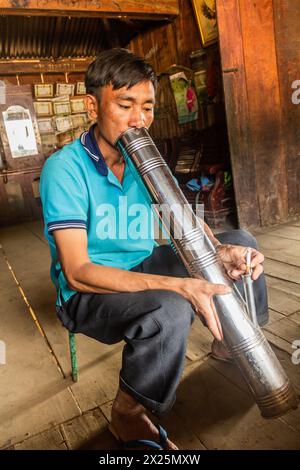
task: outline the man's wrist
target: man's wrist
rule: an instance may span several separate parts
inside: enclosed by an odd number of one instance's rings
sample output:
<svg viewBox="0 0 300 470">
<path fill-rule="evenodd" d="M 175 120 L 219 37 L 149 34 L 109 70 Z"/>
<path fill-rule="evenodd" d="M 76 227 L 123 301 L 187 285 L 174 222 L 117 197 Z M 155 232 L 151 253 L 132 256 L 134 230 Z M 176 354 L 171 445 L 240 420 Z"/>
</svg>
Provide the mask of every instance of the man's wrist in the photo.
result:
<svg viewBox="0 0 300 470">
<path fill-rule="evenodd" d="M 168 289 L 179 294 L 185 298 L 187 298 L 186 295 L 186 279 L 188 278 L 183 278 L 171 277 L 173 278 L 169 278 Z"/>
</svg>

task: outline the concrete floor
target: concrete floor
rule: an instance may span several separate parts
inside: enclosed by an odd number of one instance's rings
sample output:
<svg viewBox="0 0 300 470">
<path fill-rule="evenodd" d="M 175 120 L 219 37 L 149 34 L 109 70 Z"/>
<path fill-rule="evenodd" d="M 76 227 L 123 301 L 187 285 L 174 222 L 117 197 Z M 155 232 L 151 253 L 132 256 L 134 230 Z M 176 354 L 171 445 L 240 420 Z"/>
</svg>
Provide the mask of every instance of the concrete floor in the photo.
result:
<svg viewBox="0 0 300 470">
<path fill-rule="evenodd" d="M 122 344 L 111 346 L 102 345 L 91 339 L 78 334 L 79 383 L 73 384 L 71 380 L 67 333 L 61 326 L 55 315 L 55 293 L 49 277 L 49 257 L 48 246 L 43 238 L 41 222 L 33 222 L 0 230 L 0 292 L 1 296 L 0 315 L 0 347 L 6 346 L 6 364 L 0 364 L 0 449 L 117 449 L 117 443 L 107 429 L 111 404 L 118 385 L 118 373 L 121 361 Z M 195 321 L 191 332 L 184 373 L 177 395 L 177 401 L 170 415 L 160 421 L 168 430 L 170 436 L 181 449 L 300 449 L 300 408 L 279 419 L 271 420 L 263 419 L 253 399 L 235 366 L 215 361 L 209 356 L 211 336 L 199 321 Z M 270 307 L 270 321 L 265 330 L 266 335 L 299 394 L 300 390 L 300 365 L 293 365 L 291 358 L 293 341 L 300 340 L 300 221 L 259 233 L 258 238 L 261 250 L 266 256 L 265 268 L 268 283 Z"/>
</svg>

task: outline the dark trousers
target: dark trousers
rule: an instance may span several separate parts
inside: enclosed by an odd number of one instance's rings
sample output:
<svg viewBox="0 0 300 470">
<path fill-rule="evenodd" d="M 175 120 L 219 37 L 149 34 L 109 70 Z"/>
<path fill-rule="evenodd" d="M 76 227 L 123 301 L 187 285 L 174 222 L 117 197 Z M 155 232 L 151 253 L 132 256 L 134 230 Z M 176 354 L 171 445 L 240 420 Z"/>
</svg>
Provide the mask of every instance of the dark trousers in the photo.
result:
<svg viewBox="0 0 300 470">
<path fill-rule="evenodd" d="M 161 290 L 150 290 L 141 292 L 102 294 L 77 293 L 57 311 L 58 315 L 62 322 L 70 331 L 84 334 L 106 344 L 113 344 L 124 340 L 126 344 L 123 349 L 122 366 L 120 373 L 120 388 L 131 395 L 153 413 L 160 416 L 168 412 L 175 401 L 175 395 L 183 370 L 187 340 L 194 315 L 191 304 L 180 295 L 171 291 Z M 165 245 L 155 248 L 153 254 L 132 270 L 138 272 L 183 277 L 187 277 L 188 273 L 170 247 Z M 254 288 L 259 324 L 264 325 L 268 319 L 267 293 L 264 275 L 254 282 Z M 257 248 L 256 240 L 247 232 L 240 229 L 216 235 L 221 242 Z M 241 282 L 237 281 L 237 286 L 243 295 Z"/>
</svg>

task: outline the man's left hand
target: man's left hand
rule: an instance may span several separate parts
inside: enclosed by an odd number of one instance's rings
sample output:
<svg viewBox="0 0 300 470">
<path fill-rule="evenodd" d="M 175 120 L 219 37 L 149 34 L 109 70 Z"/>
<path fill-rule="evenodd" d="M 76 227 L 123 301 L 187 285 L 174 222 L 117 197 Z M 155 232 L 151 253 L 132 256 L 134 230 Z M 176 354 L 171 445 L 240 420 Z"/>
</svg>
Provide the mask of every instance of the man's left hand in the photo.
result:
<svg viewBox="0 0 300 470">
<path fill-rule="evenodd" d="M 218 256 L 223 263 L 226 271 L 229 277 L 234 280 L 239 280 L 243 274 L 246 274 L 246 255 L 247 247 L 234 245 L 224 244 L 217 247 Z M 251 247 L 251 259 L 252 279 L 255 280 L 262 274 L 263 270 L 262 264 L 264 260 L 263 254 Z"/>
</svg>

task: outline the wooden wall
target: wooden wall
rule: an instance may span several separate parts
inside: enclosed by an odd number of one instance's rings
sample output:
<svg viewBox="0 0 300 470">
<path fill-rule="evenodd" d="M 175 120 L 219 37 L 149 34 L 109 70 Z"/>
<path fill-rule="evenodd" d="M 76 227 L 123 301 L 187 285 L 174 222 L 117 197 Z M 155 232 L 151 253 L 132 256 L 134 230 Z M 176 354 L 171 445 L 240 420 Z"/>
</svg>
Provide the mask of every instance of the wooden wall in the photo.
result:
<svg viewBox="0 0 300 470">
<path fill-rule="evenodd" d="M 201 46 L 200 36 L 195 22 L 191 4 L 189 0 L 179 0 L 179 15 L 173 22 L 155 28 L 140 34 L 130 42 L 129 47 L 133 52 L 149 61 L 154 68 L 159 77 L 156 99 L 156 113 L 154 122 L 150 130 L 151 135 L 155 140 L 176 138 L 196 130 L 201 129 L 203 121 L 200 108 L 198 114 L 198 119 L 192 122 L 185 124 L 178 125 L 176 104 L 167 71 L 173 66 L 183 66 L 191 69 L 190 53 Z M 190 79 L 193 74 L 185 71 L 186 75 Z M 181 70 L 173 67 L 172 74 Z"/>
<path fill-rule="evenodd" d="M 136 38 L 132 40 L 129 46 L 135 53 L 147 59 L 154 67 L 158 74 L 165 71 L 174 64 L 179 64 L 187 67 L 191 66 L 189 58 L 190 52 L 201 48 L 201 41 L 199 32 L 195 20 L 190 0 L 179 0 L 179 15 L 172 23 L 162 26 L 140 35 Z"/>
<path fill-rule="evenodd" d="M 299 147 L 300 139 L 297 127 L 299 122 L 300 106 L 296 107 L 291 101 L 291 85 L 294 80 L 300 79 L 297 75 L 299 68 L 300 10 L 299 0 L 217 0 L 217 5 L 224 88 L 234 181 L 240 227 L 266 226 L 286 221 L 300 213 L 299 183 Z"/>
<path fill-rule="evenodd" d="M 140 34 L 129 43 L 128 47 L 138 55 L 143 57 L 151 63 L 159 77 L 159 84 L 157 94 L 157 112 L 154 123 L 151 128 L 151 136 L 156 139 L 164 139 L 178 137 L 197 131 L 205 127 L 203 113 L 209 114 L 216 125 L 225 126 L 225 111 L 222 99 L 223 92 L 220 71 L 216 80 L 219 86 L 220 101 L 210 106 L 208 110 L 199 109 L 197 120 L 186 124 L 178 124 L 176 105 L 172 90 L 170 85 L 168 73 L 172 74 L 182 70 L 180 67 L 191 69 L 190 53 L 202 47 L 200 32 L 196 22 L 191 0 L 179 0 L 179 16 L 172 22 L 155 28 Z M 208 64 L 215 63 L 219 69 L 220 60 L 217 43 L 207 48 Z M 193 79 L 193 72 L 185 71 L 187 78 Z"/>
<path fill-rule="evenodd" d="M 276 44 L 278 67 L 278 76 L 282 114 L 283 137 L 285 142 L 285 169 L 288 193 L 287 196 L 288 214 L 290 218 L 300 214 L 300 102 L 299 104 L 300 93 L 297 91 L 298 104 L 293 103 L 292 96 L 296 90 L 292 88 L 294 82 L 299 81 L 298 86 L 298 91 L 300 87 L 300 4 L 299 0 L 273 0 L 274 10 L 274 17 Z"/>
</svg>

